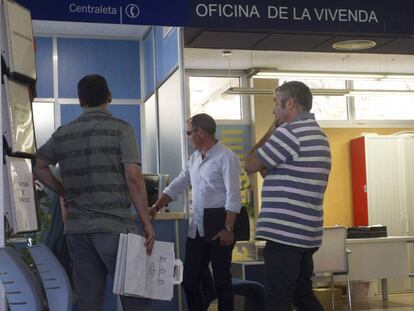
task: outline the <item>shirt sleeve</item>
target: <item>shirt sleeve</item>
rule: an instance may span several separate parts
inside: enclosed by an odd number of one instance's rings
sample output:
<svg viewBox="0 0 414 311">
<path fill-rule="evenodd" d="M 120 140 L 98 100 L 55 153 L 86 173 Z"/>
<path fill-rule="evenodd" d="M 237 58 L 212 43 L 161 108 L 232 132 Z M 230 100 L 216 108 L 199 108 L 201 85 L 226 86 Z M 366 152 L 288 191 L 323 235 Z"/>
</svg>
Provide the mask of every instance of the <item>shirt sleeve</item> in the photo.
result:
<svg viewBox="0 0 414 311">
<path fill-rule="evenodd" d="M 225 209 L 232 212 L 239 213 L 241 208 L 241 202 L 240 179 L 240 162 L 237 156 L 233 152 L 229 152 L 222 163 L 222 174 L 226 191 Z"/>
<path fill-rule="evenodd" d="M 121 162 L 124 163 L 141 163 L 141 160 L 139 156 L 134 131 L 132 127 L 128 124 L 126 124 L 124 128 L 121 130 L 120 139 L 119 144 L 120 142 Z"/>
<path fill-rule="evenodd" d="M 268 168 L 273 168 L 277 166 L 282 163 L 287 163 L 298 157 L 298 153 L 300 148 L 300 144 L 298 138 L 289 130 L 287 126 L 281 126 L 275 130 L 265 144 L 256 151 L 256 154 L 259 160 Z"/>
<path fill-rule="evenodd" d="M 166 189 L 164 189 L 163 193 L 167 195 L 174 201 L 178 200 L 178 195 L 179 195 L 185 191 L 185 189 L 191 185 L 190 173 L 189 172 L 189 167 L 187 166 L 171 183 Z"/>
<path fill-rule="evenodd" d="M 41 159 L 45 161 L 50 164 L 55 165 L 58 161 L 55 150 L 56 150 L 55 145 L 56 143 L 55 138 L 55 134 L 52 134 L 48 141 L 39 148 L 36 153 L 36 157 Z"/>
</svg>

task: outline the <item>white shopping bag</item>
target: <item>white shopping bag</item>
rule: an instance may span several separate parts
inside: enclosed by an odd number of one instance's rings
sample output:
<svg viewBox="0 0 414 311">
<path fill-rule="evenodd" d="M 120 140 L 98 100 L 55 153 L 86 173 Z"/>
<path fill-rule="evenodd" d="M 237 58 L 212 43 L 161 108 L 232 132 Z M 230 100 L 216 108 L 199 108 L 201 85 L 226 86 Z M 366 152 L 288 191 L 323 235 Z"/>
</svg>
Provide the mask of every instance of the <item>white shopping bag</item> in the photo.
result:
<svg viewBox="0 0 414 311">
<path fill-rule="evenodd" d="M 175 259 L 174 248 L 173 243 L 159 241 L 155 241 L 151 256 L 146 255 L 145 240 L 141 235 L 131 234 L 125 235 L 121 234 L 118 250 L 118 255 L 113 290 L 115 294 L 144 297 L 153 299 L 164 300 L 171 300 L 173 297 L 173 285 L 181 283 L 182 279 L 182 262 Z"/>
</svg>

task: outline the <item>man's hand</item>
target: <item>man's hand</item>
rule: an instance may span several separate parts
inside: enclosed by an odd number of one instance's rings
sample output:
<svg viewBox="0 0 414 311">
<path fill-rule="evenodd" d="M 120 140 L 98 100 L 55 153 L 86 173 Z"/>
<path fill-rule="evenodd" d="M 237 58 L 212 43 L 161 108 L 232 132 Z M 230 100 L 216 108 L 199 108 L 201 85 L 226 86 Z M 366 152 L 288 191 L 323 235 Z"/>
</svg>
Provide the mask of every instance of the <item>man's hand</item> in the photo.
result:
<svg viewBox="0 0 414 311">
<path fill-rule="evenodd" d="M 150 255 L 152 255 L 151 254 L 155 240 L 155 233 L 151 224 L 147 224 L 149 225 L 143 226 L 143 234 L 146 239 L 145 244 L 147 250 L 147 254 Z"/>
<path fill-rule="evenodd" d="M 220 231 L 211 239 L 213 240 L 220 239 L 220 245 L 223 246 L 228 246 L 233 244 L 234 242 L 234 233 L 225 229 L 224 229 Z"/>
<path fill-rule="evenodd" d="M 155 205 L 151 206 L 153 207 L 149 207 L 149 213 L 151 217 L 151 220 L 155 219 L 158 213 L 163 209 L 164 209 L 164 212 L 168 213 L 171 211 L 166 207 L 160 207 L 160 208 Z"/>
</svg>

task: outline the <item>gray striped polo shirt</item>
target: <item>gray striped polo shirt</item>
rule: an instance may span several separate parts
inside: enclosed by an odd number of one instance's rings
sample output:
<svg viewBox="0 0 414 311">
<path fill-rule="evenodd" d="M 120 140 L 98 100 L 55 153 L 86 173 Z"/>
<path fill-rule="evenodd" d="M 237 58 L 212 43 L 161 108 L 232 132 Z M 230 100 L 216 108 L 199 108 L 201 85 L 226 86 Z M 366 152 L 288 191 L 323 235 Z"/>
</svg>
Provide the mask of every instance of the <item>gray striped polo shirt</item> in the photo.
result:
<svg viewBox="0 0 414 311">
<path fill-rule="evenodd" d="M 263 239 L 294 246 L 306 248 L 320 247 L 322 238 L 323 216 L 323 199 L 327 184 L 331 166 L 331 157 L 329 144 L 326 136 L 315 120 L 312 113 L 302 113 L 294 120 L 281 126 L 275 130 L 269 139 L 256 153 L 261 162 L 268 168 L 268 172 L 264 179 L 262 194 L 262 205 L 256 229 L 256 239 Z"/>
<path fill-rule="evenodd" d="M 131 216 L 130 205 L 127 188 L 123 173 L 123 163 L 140 163 L 133 129 L 128 123 L 113 117 L 111 113 L 99 107 L 93 108 L 85 108 L 83 114 L 68 124 L 57 129 L 50 139 L 38 150 L 37 156 L 51 164 L 59 163 L 63 183 L 65 191 L 65 199 L 68 203 L 69 207 L 64 230 L 66 234 L 106 232 L 115 234 L 129 232 L 135 232 L 135 224 Z"/>
</svg>

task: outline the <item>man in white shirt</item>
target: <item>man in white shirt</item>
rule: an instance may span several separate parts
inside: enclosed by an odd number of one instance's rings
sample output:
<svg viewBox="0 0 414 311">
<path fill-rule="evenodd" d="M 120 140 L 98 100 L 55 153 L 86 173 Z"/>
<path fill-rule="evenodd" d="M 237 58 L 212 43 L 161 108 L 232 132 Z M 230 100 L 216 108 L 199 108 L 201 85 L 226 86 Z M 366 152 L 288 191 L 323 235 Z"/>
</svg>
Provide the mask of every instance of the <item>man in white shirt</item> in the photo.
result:
<svg viewBox="0 0 414 311">
<path fill-rule="evenodd" d="M 193 217 L 189 227 L 186 248 L 183 285 L 188 305 L 189 311 L 206 311 L 206 305 L 200 285 L 202 273 L 208 266 L 211 261 L 218 300 L 218 311 L 233 311 L 233 298 L 230 273 L 232 252 L 235 243 L 233 231 L 236 219 L 241 207 L 240 182 L 240 165 L 238 157 L 230 150 L 220 143 L 215 137 L 216 124 L 213 118 L 206 114 L 197 114 L 187 121 L 187 134 L 196 151 L 192 154 L 185 169 L 171 183 L 163 192 L 163 194 L 151 209 L 151 214 L 154 218 L 160 209 L 167 205 L 170 201 L 174 200 L 190 186 L 192 186 L 192 197 Z M 226 212 L 224 227 L 210 239 L 206 238 L 203 222 L 204 210 L 214 208 L 224 208 Z"/>
</svg>

